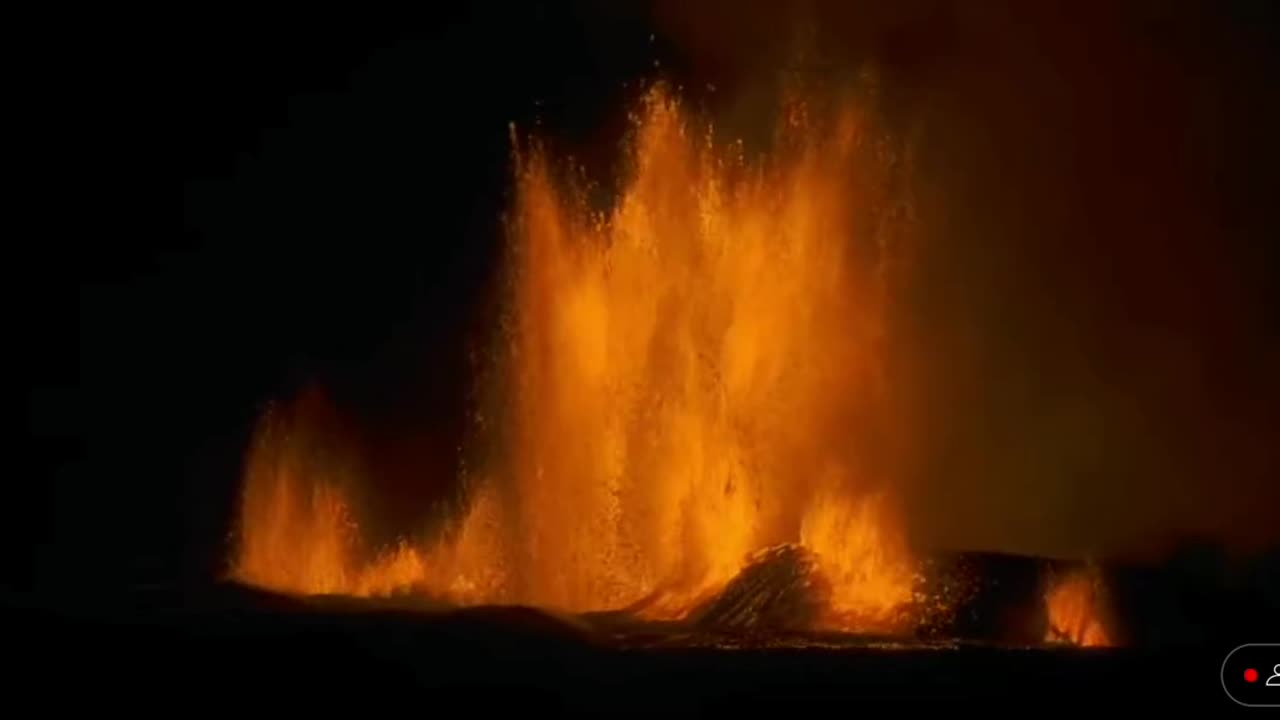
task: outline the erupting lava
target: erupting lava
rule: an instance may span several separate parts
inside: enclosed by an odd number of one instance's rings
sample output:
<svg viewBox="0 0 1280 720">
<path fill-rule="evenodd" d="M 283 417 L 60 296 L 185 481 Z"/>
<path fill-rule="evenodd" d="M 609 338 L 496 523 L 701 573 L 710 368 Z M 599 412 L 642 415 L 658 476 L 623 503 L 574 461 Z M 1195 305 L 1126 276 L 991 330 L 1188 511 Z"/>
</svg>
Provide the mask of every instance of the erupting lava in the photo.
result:
<svg viewBox="0 0 1280 720">
<path fill-rule="evenodd" d="M 1106 647 L 1113 645 L 1102 623 L 1101 610 L 1101 582 L 1095 573 L 1086 570 L 1073 573 L 1054 582 L 1048 591 L 1045 598 L 1048 626 L 1045 641 L 1053 643 L 1065 643 L 1088 647 Z"/>
<path fill-rule="evenodd" d="M 358 485 L 358 473 L 316 453 L 305 410 L 268 415 L 248 463 L 234 574 L 244 581 L 288 592 L 377 596 L 407 592 L 463 603 L 525 603 L 575 612 L 636 607 L 645 616 L 679 618 L 729 583 L 756 550 L 797 541 L 812 553 L 828 591 L 819 625 L 854 630 L 897 629 L 912 600 L 915 564 L 901 537 L 881 423 L 891 388 L 885 377 L 885 286 L 894 230 L 893 179 L 901 165 L 858 103 L 823 103 L 800 97 L 784 103 L 774 144 L 763 160 L 749 160 L 742 143 L 719 143 L 709 127 L 693 123 L 668 90 L 659 85 L 643 97 L 628 144 L 628 169 L 613 207 L 600 213 L 537 144 L 515 146 L 515 198 L 509 222 L 510 318 L 496 362 L 503 403 L 499 450 L 470 478 L 467 510 L 442 532 L 380 551 L 364 548 L 344 498 Z"/>
</svg>

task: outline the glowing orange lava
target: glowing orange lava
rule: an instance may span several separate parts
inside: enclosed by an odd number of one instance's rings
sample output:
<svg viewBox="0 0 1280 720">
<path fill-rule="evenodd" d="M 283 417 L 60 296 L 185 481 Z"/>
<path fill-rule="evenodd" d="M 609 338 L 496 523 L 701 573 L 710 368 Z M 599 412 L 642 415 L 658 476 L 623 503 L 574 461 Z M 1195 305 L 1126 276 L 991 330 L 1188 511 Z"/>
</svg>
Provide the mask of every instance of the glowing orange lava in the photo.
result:
<svg viewBox="0 0 1280 720">
<path fill-rule="evenodd" d="M 826 625 L 851 629 L 892 627 L 912 596 L 914 563 L 900 534 L 886 463 L 869 460 L 877 442 L 868 434 L 888 401 L 883 333 L 889 179 L 895 160 L 858 104 L 788 100 L 771 150 L 759 161 L 749 160 L 741 143 L 719 143 L 709 127 L 695 124 L 661 85 L 644 95 L 628 143 L 628 171 L 611 209 L 594 212 L 582 192 L 537 144 L 515 146 L 515 196 L 509 220 L 512 319 L 496 366 L 504 381 L 503 446 L 469 482 L 470 509 L 442 534 L 378 552 L 362 547 L 343 500 L 348 480 L 306 455 L 307 417 L 268 417 L 248 464 L 235 575 L 244 581 L 297 594 L 338 592 L 371 597 L 411 591 L 465 603 L 525 603 L 572 611 L 615 609 L 661 593 L 649 613 L 677 617 L 732 578 L 751 552 L 776 543 L 800 541 L 814 551 L 833 590 Z"/>
<path fill-rule="evenodd" d="M 1113 644 L 1101 621 L 1101 580 L 1093 572 L 1081 571 L 1069 575 L 1053 583 L 1046 595 L 1045 601 L 1048 618 L 1048 626 L 1045 641 L 1055 643 L 1065 643 L 1088 647 L 1107 647 Z"/>
</svg>

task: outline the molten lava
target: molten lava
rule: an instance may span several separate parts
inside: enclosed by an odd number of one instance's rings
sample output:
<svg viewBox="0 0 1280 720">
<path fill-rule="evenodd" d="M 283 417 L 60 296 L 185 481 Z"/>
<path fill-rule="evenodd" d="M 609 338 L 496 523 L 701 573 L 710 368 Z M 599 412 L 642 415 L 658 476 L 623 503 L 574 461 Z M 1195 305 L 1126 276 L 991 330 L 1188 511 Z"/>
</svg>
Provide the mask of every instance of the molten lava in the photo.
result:
<svg viewBox="0 0 1280 720">
<path fill-rule="evenodd" d="M 523 603 L 574 611 L 624 608 L 645 600 L 643 614 L 679 619 L 727 585 L 758 550 L 797 541 L 812 555 L 828 591 L 818 625 L 856 630 L 898 628 L 912 599 L 914 564 L 902 537 L 879 422 L 893 395 L 886 379 L 885 288 L 894 213 L 891 189 L 898 162 L 858 103 L 822 103 L 806 98 L 786 101 L 773 145 L 760 160 L 749 159 L 742 143 L 719 143 L 710 127 L 695 123 L 661 85 L 644 96 L 627 145 L 627 171 L 611 208 L 594 210 L 583 188 L 537 144 L 516 143 L 514 200 L 509 220 L 510 318 L 495 365 L 502 408 L 499 449 L 467 479 L 468 509 L 434 537 L 415 538 L 383 551 L 363 547 L 346 502 L 359 483 L 332 460 L 316 459 L 306 413 L 268 416 L 248 462 L 234 575 L 246 582 L 289 592 L 377 596 L 412 592 L 463 603 Z"/>
<path fill-rule="evenodd" d="M 1046 594 L 1045 602 L 1048 619 L 1048 626 L 1045 641 L 1055 643 L 1065 643 L 1088 647 L 1106 647 L 1113 645 L 1102 623 L 1102 589 L 1101 580 L 1094 572 L 1080 571 L 1066 576 L 1053 583 Z"/>
</svg>

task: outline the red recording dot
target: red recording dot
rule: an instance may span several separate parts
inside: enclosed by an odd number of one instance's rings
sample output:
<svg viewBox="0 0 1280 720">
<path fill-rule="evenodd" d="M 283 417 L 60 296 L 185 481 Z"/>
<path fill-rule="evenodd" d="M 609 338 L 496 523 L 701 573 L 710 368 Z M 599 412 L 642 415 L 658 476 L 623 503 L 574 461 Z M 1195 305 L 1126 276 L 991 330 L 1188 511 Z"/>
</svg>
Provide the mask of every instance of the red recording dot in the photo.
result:
<svg viewBox="0 0 1280 720">
<path fill-rule="evenodd" d="M 1244 671 L 1244 677 L 1247 682 L 1252 683 L 1257 682 L 1259 675 L 1257 670 L 1253 668 L 1249 668 Z"/>
</svg>

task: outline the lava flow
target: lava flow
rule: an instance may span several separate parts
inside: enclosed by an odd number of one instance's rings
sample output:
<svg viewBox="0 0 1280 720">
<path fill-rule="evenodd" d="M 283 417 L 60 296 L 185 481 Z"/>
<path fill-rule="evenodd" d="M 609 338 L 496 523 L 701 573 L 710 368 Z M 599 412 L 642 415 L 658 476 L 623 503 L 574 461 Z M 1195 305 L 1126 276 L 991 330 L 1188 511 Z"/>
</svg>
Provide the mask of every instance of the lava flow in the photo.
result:
<svg viewBox="0 0 1280 720">
<path fill-rule="evenodd" d="M 812 625 L 858 631 L 900 629 L 912 603 L 915 567 L 895 507 L 893 466 L 882 420 L 893 398 L 886 347 L 886 288 L 900 213 L 893 192 L 902 165 L 861 104 L 794 97 L 783 103 L 771 148 L 758 159 L 689 116 L 669 90 L 659 85 L 645 94 L 635 113 L 621 186 L 608 210 L 592 209 L 578 174 L 554 161 L 539 143 L 514 138 L 515 194 L 508 221 L 510 313 L 493 367 L 502 438 L 481 466 L 468 472 L 466 510 L 442 529 L 387 549 L 365 548 L 347 500 L 360 489 L 359 476 L 312 427 L 310 412 L 294 408 L 267 415 L 248 461 L 234 574 L 243 581 L 286 592 L 375 596 L 412 592 L 457 603 L 521 603 L 577 612 L 632 607 L 649 618 L 683 618 L 727 586 L 762 549 L 799 542 L 824 587 L 823 606 Z"/>
</svg>

